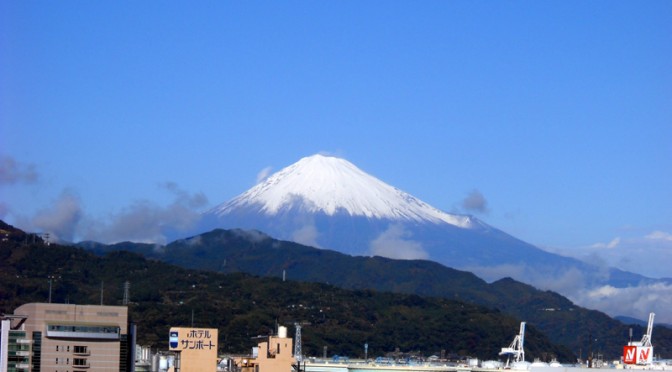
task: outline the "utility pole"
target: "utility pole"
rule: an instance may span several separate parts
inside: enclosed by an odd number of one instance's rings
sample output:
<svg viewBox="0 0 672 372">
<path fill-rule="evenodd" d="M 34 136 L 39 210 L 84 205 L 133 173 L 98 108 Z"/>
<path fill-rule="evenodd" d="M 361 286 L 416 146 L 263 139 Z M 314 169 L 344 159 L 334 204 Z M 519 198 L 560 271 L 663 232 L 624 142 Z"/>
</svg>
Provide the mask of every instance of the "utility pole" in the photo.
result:
<svg viewBox="0 0 672 372">
<path fill-rule="evenodd" d="M 53 276 L 49 276 L 48 279 L 49 288 L 48 297 L 48 303 L 51 303 L 52 301 L 52 282 L 54 277 Z"/>
<path fill-rule="evenodd" d="M 131 282 L 127 281 L 124 284 L 123 306 L 127 306 L 129 302 L 130 283 Z"/>
</svg>

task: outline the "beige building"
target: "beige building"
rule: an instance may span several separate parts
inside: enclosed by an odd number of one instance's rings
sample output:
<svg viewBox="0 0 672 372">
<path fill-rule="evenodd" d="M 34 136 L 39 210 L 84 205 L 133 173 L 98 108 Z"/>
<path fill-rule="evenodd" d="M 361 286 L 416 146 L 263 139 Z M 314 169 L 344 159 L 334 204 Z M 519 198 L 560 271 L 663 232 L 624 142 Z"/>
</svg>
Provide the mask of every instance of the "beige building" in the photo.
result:
<svg viewBox="0 0 672 372">
<path fill-rule="evenodd" d="M 269 337 L 267 341 L 258 343 L 258 355 L 256 359 L 256 372 L 292 372 L 292 366 L 296 361 L 293 355 L 293 340 L 287 337 L 287 331 L 285 327 L 279 327 L 278 335 Z"/>
<path fill-rule="evenodd" d="M 30 340 L 32 349 L 29 362 L 32 371 L 49 372 L 117 372 L 130 370 L 129 352 L 131 345 L 128 334 L 128 316 L 127 307 L 44 303 L 28 303 L 17 308 L 13 313 L 21 318 L 21 324 L 14 325 L 25 331 L 26 338 Z"/>
<path fill-rule="evenodd" d="M 296 361 L 293 355 L 293 339 L 287 337 L 287 327 L 279 327 L 277 336 L 270 336 L 264 341 L 259 342 L 252 357 L 242 357 L 236 358 L 235 363 L 241 372 L 291 372 Z"/>
<path fill-rule="evenodd" d="M 177 353 L 175 362 L 176 366 L 175 371 L 186 372 L 215 372 L 217 368 L 218 330 L 209 328 L 199 328 L 171 327 L 169 335 L 169 349 Z"/>
</svg>

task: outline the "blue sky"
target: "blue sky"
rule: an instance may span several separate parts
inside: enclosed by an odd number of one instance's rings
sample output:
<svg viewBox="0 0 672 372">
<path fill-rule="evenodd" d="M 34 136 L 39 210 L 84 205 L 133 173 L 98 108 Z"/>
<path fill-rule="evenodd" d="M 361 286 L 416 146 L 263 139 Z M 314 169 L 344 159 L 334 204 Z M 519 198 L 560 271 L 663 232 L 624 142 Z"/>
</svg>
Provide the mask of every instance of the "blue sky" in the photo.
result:
<svg viewBox="0 0 672 372">
<path fill-rule="evenodd" d="M 179 212 L 205 210 L 251 188 L 263 169 L 277 170 L 318 151 L 344 157 L 367 172 L 443 210 L 471 214 L 519 238 L 552 251 L 603 262 L 647 275 L 672 277 L 672 45 L 672 1 L 474 1 L 168 2 L 4 2 L 0 3 L 0 218 L 28 230 L 62 229 L 64 237 L 82 240 L 112 227 L 121 241 L 125 230 L 114 223 L 122 217 L 141 210 L 161 223 L 175 223 Z"/>
</svg>

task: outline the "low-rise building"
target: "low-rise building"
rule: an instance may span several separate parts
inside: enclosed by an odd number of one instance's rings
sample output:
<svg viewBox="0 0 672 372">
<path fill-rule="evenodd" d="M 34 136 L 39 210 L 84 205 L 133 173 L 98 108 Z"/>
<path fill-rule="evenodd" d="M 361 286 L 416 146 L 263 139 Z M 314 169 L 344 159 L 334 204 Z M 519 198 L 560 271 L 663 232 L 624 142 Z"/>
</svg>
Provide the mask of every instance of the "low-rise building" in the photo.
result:
<svg viewBox="0 0 672 372">
<path fill-rule="evenodd" d="M 15 323 L 13 329 L 23 333 L 24 339 L 30 346 L 28 360 L 21 363 L 30 365 L 31 371 L 48 372 L 120 372 L 130 371 L 133 362 L 130 358 L 132 345 L 128 332 L 128 312 L 126 306 L 110 306 L 40 303 L 27 303 L 14 310 Z"/>
<path fill-rule="evenodd" d="M 278 334 L 273 336 L 269 336 L 258 343 L 258 347 L 254 348 L 253 355 L 246 357 L 238 357 L 233 360 L 236 370 L 242 372 L 291 372 L 296 361 L 293 351 L 293 339 L 287 337 L 287 328 L 282 326 L 278 328 Z"/>
<path fill-rule="evenodd" d="M 26 336 L 26 332 L 22 330 L 20 326 L 12 327 L 12 321 L 22 321 L 21 317 L 4 316 L 0 318 L 0 372 L 28 372 L 30 369 L 31 342 Z"/>
<path fill-rule="evenodd" d="M 215 372 L 217 368 L 218 334 L 218 330 L 213 328 L 199 328 L 171 327 L 169 337 L 169 349 L 177 354 L 175 359 L 176 371 L 185 372 Z"/>
</svg>

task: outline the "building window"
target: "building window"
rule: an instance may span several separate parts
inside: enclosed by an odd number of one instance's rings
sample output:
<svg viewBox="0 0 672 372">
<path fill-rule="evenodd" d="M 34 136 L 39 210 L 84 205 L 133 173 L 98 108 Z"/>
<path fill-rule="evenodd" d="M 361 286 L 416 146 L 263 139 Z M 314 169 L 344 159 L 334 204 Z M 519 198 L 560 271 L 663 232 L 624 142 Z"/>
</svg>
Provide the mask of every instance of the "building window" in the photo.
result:
<svg viewBox="0 0 672 372">
<path fill-rule="evenodd" d="M 87 354 L 88 350 L 87 351 L 87 346 L 81 346 L 75 345 L 73 350 L 74 352 L 74 354 Z"/>
<path fill-rule="evenodd" d="M 84 358 L 74 358 L 73 361 L 73 365 L 78 366 L 86 366 L 87 364 L 87 360 Z"/>
<path fill-rule="evenodd" d="M 31 372 L 41 372 L 41 356 L 42 336 L 42 332 L 32 332 L 33 345 L 33 349 L 32 366 Z"/>
</svg>

